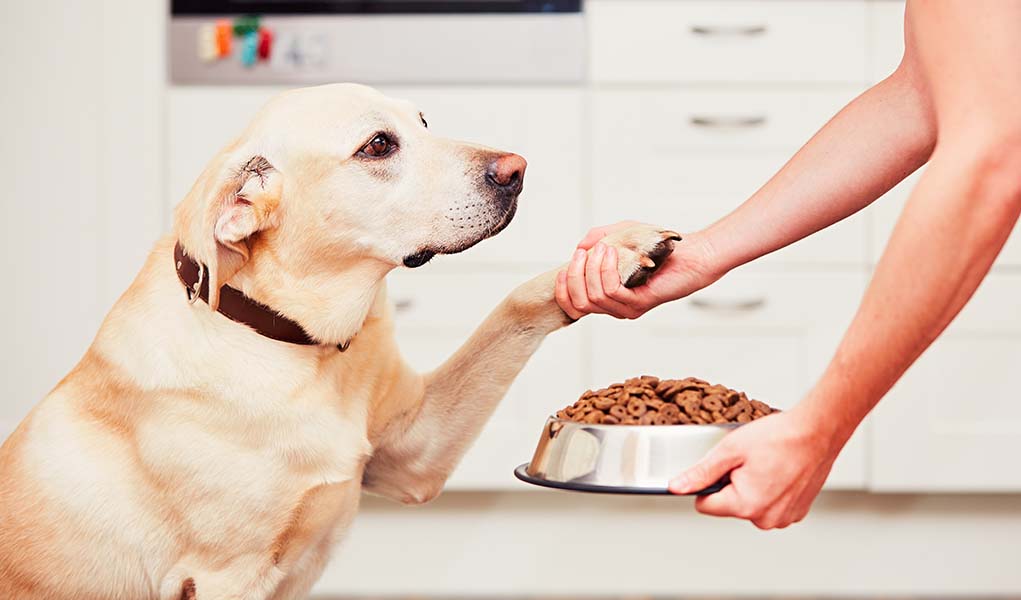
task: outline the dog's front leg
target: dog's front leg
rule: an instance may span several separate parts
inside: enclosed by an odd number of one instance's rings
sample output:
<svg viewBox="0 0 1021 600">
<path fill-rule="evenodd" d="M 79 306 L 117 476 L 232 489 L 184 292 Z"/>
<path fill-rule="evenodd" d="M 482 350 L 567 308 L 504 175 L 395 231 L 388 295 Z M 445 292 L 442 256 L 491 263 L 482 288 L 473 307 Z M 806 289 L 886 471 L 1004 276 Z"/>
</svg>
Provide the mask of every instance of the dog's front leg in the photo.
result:
<svg viewBox="0 0 1021 600">
<path fill-rule="evenodd" d="M 568 324 L 570 320 L 554 300 L 555 270 L 535 278 L 519 287 L 494 310 L 461 348 L 437 370 L 424 377 L 421 400 L 417 412 L 390 424 L 365 471 L 364 482 L 366 489 L 408 503 L 424 503 L 438 494 L 447 478 L 483 427 L 509 387 L 546 335 Z M 639 225 L 605 238 L 604 242 L 618 248 L 618 267 L 623 281 L 636 284 L 643 282 L 669 254 L 678 235 L 655 227 Z"/>
<path fill-rule="evenodd" d="M 520 372 L 546 335 L 570 323 L 569 319 L 555 303 L 553 294 L 556 271 L 538 277 L 519 287 L 492 312 L 460 349 L 435 371 L 424 376 L 421 400 L 416 414 L 410 414 L 399 422 L 390 424 L 365 471 L 364 486 L 370 491 L 408 503 L 422 503 L 438 494 L 450 473 L 481 430 L 514 379 Z"/>
</svg>

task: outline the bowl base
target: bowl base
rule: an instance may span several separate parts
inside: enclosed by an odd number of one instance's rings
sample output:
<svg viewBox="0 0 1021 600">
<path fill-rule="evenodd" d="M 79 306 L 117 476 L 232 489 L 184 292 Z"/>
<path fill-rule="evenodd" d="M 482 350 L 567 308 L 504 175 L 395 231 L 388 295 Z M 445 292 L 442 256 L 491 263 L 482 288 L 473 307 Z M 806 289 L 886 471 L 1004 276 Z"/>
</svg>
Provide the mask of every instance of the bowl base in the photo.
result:
<svg viewBox="0 0 1021 600">
<path fill-rule="evenodd" d="M 552 481 L 531 476 L 526 472 L 530 463 L 525 463 L 514 469 L 514 474 L 519 480 L 533 485 L 569 491 L 591 493 L 638 495 L 665 495 L 670 496 L 677 495 L 670 492 L 667 488 L 610 486 L 582 483 Z M 725 476 L 722 480 L 700 491 L 684 495 L 687 496 L 703 496 L 718 492 L 730 483 L 729 478 Z"/>
</svg>

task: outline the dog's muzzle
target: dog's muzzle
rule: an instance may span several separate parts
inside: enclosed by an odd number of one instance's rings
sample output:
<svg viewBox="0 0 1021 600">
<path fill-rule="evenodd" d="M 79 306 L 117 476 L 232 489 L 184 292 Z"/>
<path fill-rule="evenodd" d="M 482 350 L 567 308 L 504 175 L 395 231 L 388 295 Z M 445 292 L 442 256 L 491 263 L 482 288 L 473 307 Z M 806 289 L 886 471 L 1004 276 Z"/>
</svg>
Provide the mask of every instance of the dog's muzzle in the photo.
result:
<svg viewBox="0 0 1021 600">
<path fill-rule="evenodd" d="M 493 212 L 488 223 L 477 222 L 478 235 L 455 246 L 420 250 L 403 258 L 404 267 L 417 268 L 427 263 L 438 254 L 453 254 L 461 252 L 488 238 L 497 234 L 507 227 L 513 218 L 517 207 L 517 198 L 523 188 L 523 180 L 527 164 L 524 158 L 516 154 L 508 153 L 495 155 L 489 154 L 491 158 L 485 168 L 480 186 L 480 193 L 490 200 Z"/>
<path fill-rule="evenodd" d="M 437 253 L 431 250 L 424 250 L 408 256 L 403 259 L 403 264 L 409 268 L 417 268 L 429 262 Z"/>
</svg>

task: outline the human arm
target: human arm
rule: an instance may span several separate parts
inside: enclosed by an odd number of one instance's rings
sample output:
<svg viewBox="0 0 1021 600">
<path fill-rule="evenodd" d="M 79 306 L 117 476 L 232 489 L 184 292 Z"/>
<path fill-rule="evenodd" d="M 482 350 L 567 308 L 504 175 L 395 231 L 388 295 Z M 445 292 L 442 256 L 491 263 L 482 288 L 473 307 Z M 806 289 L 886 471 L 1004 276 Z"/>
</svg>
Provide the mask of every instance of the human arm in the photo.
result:
<svg viewBox="0 0 1021 600">
<path fill-rule="evenodd" d="M 908 200 L 858 312 L 826 371 L 804 400 L 791 410 L 748 425 L 727 436 L 703 461 L 672 484 L 672 490 L 683 494 L 730 471 L 733 484 L 719 493 L 697 500 L 697 509 L 708 514 L 746 518 L 763 528 L 782 527 L 805 517 L 837 455 L 858 424 L 967 303 L 990 268 L 1021 215 L 1021 115 L 1015 100 L 1021 93 L 1021 43 L 1014 29 L 1021 20 L 1021 4 L 945 2 L 929 3 L 924 10 L 909 2 L 908 24 L 917 34 L 908 41 L 917 45 L 940 124 L 939 141 L 928 168 Z"/>
<path fill-rule="evenodd" d="M 579 245 L 579 249 L 593 252 L 577 252 L 557 283 L 558 304 L 574 319 L 588 313 L 606 313 L 622 318 L 635 318 L 661 303 L 684 297 L 712 283 L 737 266 L 784 247 L 849 216 L 871 203 L 928 160 L 935 143 L 935 124 L 928 96 L 912 56 L 908 54 L 893 74 L 852 101 L 832 119 L 793 156 L 784 167 L 737 209 L 702 231 L 688 234 L 647 285 L 633 289 L 624 288 L 615 276 L 616 256 L 607 248 L 597 247 L 598 239 L 627 223 L 592 229 Z"/>
</svg>

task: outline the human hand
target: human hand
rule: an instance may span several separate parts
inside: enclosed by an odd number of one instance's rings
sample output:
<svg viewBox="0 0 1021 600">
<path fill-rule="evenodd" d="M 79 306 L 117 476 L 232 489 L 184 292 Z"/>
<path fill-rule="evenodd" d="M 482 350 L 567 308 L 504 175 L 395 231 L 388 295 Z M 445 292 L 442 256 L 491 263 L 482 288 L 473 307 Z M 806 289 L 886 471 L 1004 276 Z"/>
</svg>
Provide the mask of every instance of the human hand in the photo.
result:
<svg viewBox="0 0 1021 600">
<path fill-rule="evenodd" d="M 632 289 L 626 288 L 621 281 L 617 266 L 617 250 L 599 241 L 607 235 L 638 224 L 632 220 L 592 229 L 580 243 L 568 267 L 557 276 L 555 299 L 567 315 L 575 320 L 589 313 L 606 314 L 625 319 L 635 319 L 661 303 L 684 297 L 712 283 L 724 274 L 714 263 L 712 249 L 705 237 L 699 233 L 685 235 L 683 240 L 676 243 L 672 252 L 646 284 Z"/>
<path fill-rule="evenodd" d="M 735 429 L 725 437 L 697 464 L 673 480 L 668 488 L 675 494 L 692 493 L 710 486 L 729 473 L 731 483 L 718 492 L 697 498 L 695 508 L 703 514 L 734 517 L 750 521 L 760 529 L 784 528 L 803 519 L 817 496 L 846 438 L 836 432 L 833 425 L 809 416 L 806 411 L 796 408 L 786 412 L 776 413 Z"/>
</svg>

